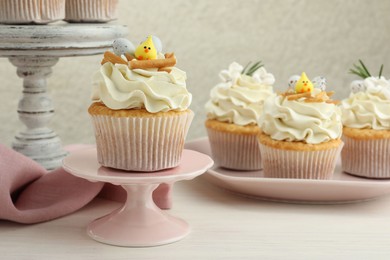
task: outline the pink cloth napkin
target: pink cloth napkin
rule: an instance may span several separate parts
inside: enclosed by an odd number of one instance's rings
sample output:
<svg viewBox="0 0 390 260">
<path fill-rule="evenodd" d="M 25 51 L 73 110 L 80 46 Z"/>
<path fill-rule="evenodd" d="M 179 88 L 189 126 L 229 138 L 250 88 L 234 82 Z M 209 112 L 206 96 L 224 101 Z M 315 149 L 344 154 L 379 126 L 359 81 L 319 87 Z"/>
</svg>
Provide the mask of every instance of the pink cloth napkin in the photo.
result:
<svg viewBox="0 0 390 260">
<path fill-rule="evenodd" d="M 61 168 L 49 172 L 37 163 L 29 158 L 1 144 L 0 145 L 0 220 L 8 220 L 21 223 L 29 224 L 42 222 L 50 220 L 72 213 L 86 205 L 95 197 L 99 194 L 103 187 L 104 183 L 93 183 L 83 179 L 73 176 Z M 171 198 L 171 185 L 163 184 L 153 193 L 153 197 L 157 205 L 161 208 L 170 208 L 172 203 Z M 124 198 L 124 191 L 120 186 L 112 187 L 105 187 L 104 197 L 109 198 L 109 194 L 114 194 L 114 200 Z M 84 145 L 74 145 L 67 148 L 69 151 L 87 147 Z"/>
<path fill-rule="evenodd" d="M 0 219 L 3 219 L 26 224 L 42 222 L 63 216 L 71 213 L 79 209 L 88 203 L 99 193 L 103 186 L 103 183 L 93 183 L 71 175 L 60 168 L 48 173 L 44 168 L 34 161 L 15 151 L 1 144 L 0 145 Z"/>
</svg>

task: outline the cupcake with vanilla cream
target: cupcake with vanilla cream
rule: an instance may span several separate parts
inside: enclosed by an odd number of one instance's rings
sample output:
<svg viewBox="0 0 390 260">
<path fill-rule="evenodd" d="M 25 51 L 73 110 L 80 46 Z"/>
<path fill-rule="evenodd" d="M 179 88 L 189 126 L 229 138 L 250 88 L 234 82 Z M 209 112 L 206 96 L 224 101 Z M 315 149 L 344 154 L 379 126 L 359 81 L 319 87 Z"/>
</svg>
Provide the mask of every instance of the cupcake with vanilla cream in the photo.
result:
<svg viewBox="0 0 390 260">
<path fill-rule="evenodd" d="M 345 146 L 342 152 L 342 169 L 346 172 L 355 175 L 370 178 L 390 178 L 390 163 L 389 159 L 390 153 L 390 82 L 382 74 L 383 64 L 378 77 L 371 76 L 363 62 L 359 61 L 361 65 L 355 65 L 351 72 L 358 75 L 364 79 L 351 82 L 351 93 L 349 97 L 343 100 L 341 104 L 342 116 L 342 121 L 344 126 L 343 133 L 343 139 Z"/>
<path fill-rule="evenodd" d="M 256 137 L 260 130 L 257 124 L 257 121 L 263 110 L 263 104 L 265 99 L 274 94 L 273 92 L 274 76 L 266 71 L 260 62 L 244 68 L 239 64 L 235 62 L 230 65 L 228 70 L 222 70 L 219 75 L 222 81 L 211 90 L 210 99 L 205 106 L 208 118 L 205 124 L 207 130 L 212 152 L 213 158 L 218 166 L 236 170 L 259 170 L 262 168 L 261 157 L 257 142 Z"/>
<path fill-rule="evenodd" d="M 262 130 L 258 137 L 262 157 L 264 176 L 270 178 L 328 179 L 332 178 L 337 159 L 344 144 L 340 138 L 342 134 L 341 112 L 335 101 L 329 99 L 333 92 L 325 92 L 325 79 L 317 77 L 314 85 L 303 72 L 301 76 L 293 76 L 289 83 L 291 88 L 287 91 L 267 99 L 264 105 L 264 112 L 259 120 L 259 125 Z"/>
<path fill-rule="evenodd" d="M 93 102 L 88 111 L 91 116 L 95 132 L 98 160 L 101 165 L 123 170 L 148 172 L 161 170 L 177 166 L 180 162 L 186 135 L 193 117 L 193 112 L 188 108 L 193 97 L 186 87 L 186 73 L 175 67 L 176 59 L 173 53 L 162 54 L 162 47 L 161 42 L 156 36 L 150 36 L 136 48 L 131 42 L 125 39 L 117 39 L 113 45 L 114 53 L 106 52 L 100 69 L 94 77 Z"/>
</svg>

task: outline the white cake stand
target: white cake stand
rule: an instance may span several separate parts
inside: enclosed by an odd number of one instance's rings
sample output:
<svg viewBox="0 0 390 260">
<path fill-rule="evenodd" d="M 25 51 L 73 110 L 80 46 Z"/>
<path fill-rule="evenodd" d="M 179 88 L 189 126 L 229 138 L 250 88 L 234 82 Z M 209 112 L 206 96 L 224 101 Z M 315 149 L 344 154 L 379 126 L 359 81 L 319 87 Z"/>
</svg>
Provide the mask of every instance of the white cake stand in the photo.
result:
<svg viewBox="0 0 390 260">
<path fill-rule="evenodd" d="M 127 36 L 127 27 L 114 24 L 69 24 L 62 22 L 58 22 L 48 25 L 0 25 L 0 57 L 7 57 L 12 64 L 17 67 L 17 75 L 23 79 L 23 86 L 22 97 L 19 102 L 17 111 L 21 121 L 27 128 L 17 134 L 12 144 L 13 149 L 35 160 L 47 169 L 53 169 L 60 166 L 62 160 L 67 154 L 63 148 L 60 139 L 54 131 L 47 126 L 54 113 L 54 105 L 47 91 L 46 79 L 51 75 L 52 68 L 61 57 L 68 57 L 100 54 L 111 48 L 113 40 Z"/>
<path fill-rule="evenodd" d="M 189 225 L 182 219 L 171 216 L 157 207 L 152 198 L 152 192 L 162 183 L 172 184 L 177 181 L 192 179 L 203 173 L 213 165 L 212 159 L 208 156 L 201 153 L 189 150 L 184 150 L 180 165 L 171 169 L 150 173 L 141 173 L 129 172 L 103 167 L 97 161 L 96 148 L 76 151 L 63 160 L 63 166 L 65 170 L 74 175 L 92 181 L 100 181 L 122 186 L 127 192 L 127 199 L 124 205 L 111 213 L 92 222 L 87 228 L 88 235 L 92 238 L 100 242 L 118 246 L 139 247 L 163 245 L 177 241 L 185 237 L 190 231 Z"/>
</svg>

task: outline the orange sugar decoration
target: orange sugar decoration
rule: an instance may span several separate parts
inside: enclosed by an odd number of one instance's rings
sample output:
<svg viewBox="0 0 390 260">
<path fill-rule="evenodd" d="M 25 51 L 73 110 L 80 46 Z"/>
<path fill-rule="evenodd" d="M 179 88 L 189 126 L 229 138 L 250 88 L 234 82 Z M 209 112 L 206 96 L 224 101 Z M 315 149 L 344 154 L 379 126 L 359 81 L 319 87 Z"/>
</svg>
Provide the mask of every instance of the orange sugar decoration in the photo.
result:
<svg viewBox="0 0 390 260">
<path fill-rule="evenodd" d="M 327 100 L 326 103 L 335 104 L 336 105 L 340 103 L 340 100 Z"/>
<path fill-rule="evenodd" d="M 143 69 L 156 68 L 160 71 L 164 71 L 170 73 L 172 69 L 171 68 L 176 65 L 177 60 L 174 53 L 166 53 L 165 58 L 161 59 L 150 59 L 138 60 L 134 58 L 131 54 L 125 54 L 128 61 L 124 60 L 119 56 L 109 51 L 104 52 L 104 57 L 101 62 L 101 66 L 107 62 L 110 62 L 114 64 L 123 64 L 128 65 L 130 69 Z"/>
<path fill-rule="evenodd" d="M 289 101 L 293 100 L 296 100 L 300 98 L 307 98 L 311 96 L 311 93 L 309 92 L 303 92 L 305 93 L 292 94 L 288 94 L 287 100 L 288 99 Z"/>
<path fill-rule="evenodd" d="M 290 89 L 285 92 L 282 93 L 278 93 L 279 95 L 288 98 L 286 99 L 290 101 L 297 100 L 303 98 L 303 101 L 307 103 L 318 103 L 325 102 L 331 104 L 337 104 L 341 101 L 335 100 L 331 100 L 330 98 L 334 93 L 334 91 L 330 91 L 328 92 L 322 91 L 317 94 L 313 97 L 311 92 L 296 93 L 292 93 Z"/>
<path fill-rule="evenodd" d="M 135 59 L 135 57 L 129 53 L 125 53 L 125 57 L 126 57 L 128 61 L 130 61 L 134 59 Z"/>
<path fill-rule="evenodd" d="M 101 65 L 105 64 L 106 62 L 110 62 L 114 64 L 126 64 L 127 66 L 127 62 L 119 56 L 110 51 L 106 51 L 104 54 L 104 57 L 101 63 Z"/>
<path fill-rule="evenodd" d="M 156 68 L 161 69 L 159 68 L 172 67 L 177 64 L 176 63 L 176 58 L 174 54 L 172 53 L 168 53 L 170 54 L 166 54 L 165 59 L 142 60 L 131 60 L 129 63 L 129 67 L 132 69 L 139 69 Z"/>
<path fill-rule="evenodd" d="M 327 96 L 330 97 L 333 95 L 334 95 L 335 92 L 333 91 L 330 91 L 326 92 Z"/>
</svg>

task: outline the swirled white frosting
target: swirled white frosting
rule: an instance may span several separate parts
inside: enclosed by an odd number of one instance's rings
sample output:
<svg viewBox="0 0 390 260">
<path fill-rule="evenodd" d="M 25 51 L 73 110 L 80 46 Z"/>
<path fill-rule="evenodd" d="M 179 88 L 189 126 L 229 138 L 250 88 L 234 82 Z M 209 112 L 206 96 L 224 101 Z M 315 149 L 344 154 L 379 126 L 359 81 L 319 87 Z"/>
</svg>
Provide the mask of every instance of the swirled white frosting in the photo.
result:
<svg viewBox="0 0 390 260">
<path fill-rule="evenodd" d="M 341 104 L 342 118 L 343 125 L 352 128 L 368 128 L 378 130 L 390 130 L 390 82 L 383 77 L 378 78 L 376 77 L 369 77 L 361 81 L 359 85 L 362 88 L 357 90 L 351 87 L 353 91 L 348 98 L 343 100 Z M 354 87 L 357 83 L 354 80 Z"/>
<path fill-rule="evenodd" d="M 186 88 L 186 73 L 174 67 L 170 73 L 155 70 L 129 69 L 127 65 L 119 64 L 113 64 L 107 61 L 93 77 L 94 86 L 92 96 L 92 101 L 101 101 L 108 107 L 114 110 L 123 109 L 137 109 L 144 108 L 149 112 L 153 113 L 160 112 L 165 112 L 171 110 L 182 111 L 188 108 L 192 100 L 192 96 Z"/>
<path fill-rule="evenodd" d="M 264 100 L 273 94 L 273 85 L 275 81 L 274 76 L 266 71 L 263 67 L 259 69 L 250 76 L 241 74 L 243 67 L 237 63 L 233 62 L 229 67 L 229 70 L 225 70 L 221 71 L 220 76 L 223 82 L 216 85 L 211 91 L 210 95 L 211 99 L 207 102 L 205 106 L 208 118 L 224 122 L 233 123 L 239 125 L 257 124 L 257 121 L 263 110 L 263 106 Z"/>
<path fill-rule="evenodd" d="M 342 133 L 341 114 L 340 108 L 333 104 L 322 102 L 307 103 L 302 100 L 294 100 L 290 101 L 285 97 L 278 95 L 279 96 L 269 98 L 265 101 L 263 114 L 259 120 L 259 125 L 263 132 L 268 135 L 273 139 L 287 141 L 302 141 L 311 144 L 317 144 L 340 138 Z"/>
</svg>

